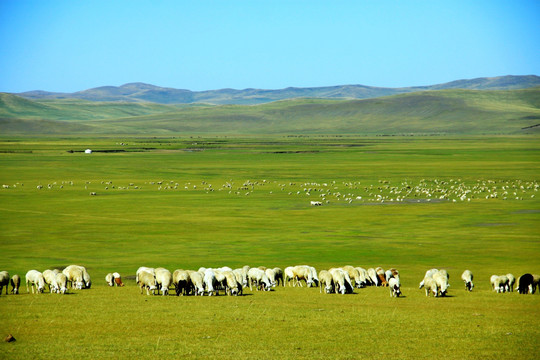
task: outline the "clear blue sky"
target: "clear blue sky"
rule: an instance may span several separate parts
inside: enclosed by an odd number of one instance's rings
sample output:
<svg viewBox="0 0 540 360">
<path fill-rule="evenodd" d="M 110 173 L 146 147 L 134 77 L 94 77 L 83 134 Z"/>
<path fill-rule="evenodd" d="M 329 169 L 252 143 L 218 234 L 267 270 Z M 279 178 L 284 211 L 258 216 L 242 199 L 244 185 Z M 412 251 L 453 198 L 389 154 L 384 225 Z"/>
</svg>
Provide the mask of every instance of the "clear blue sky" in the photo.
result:
<svg viewBox="0 0 540 360">
<path fill-rule="evenodd" d="M 425 1 L 343 0 L 338 1 L 296 0 L 261 0 L 225 1 L 213 0 L 167 1 L 163 0 L 51 1 L 0 0 L 0 91 L 13 92 L 40 90 L 70 92 L 106 85 L 118 86 L 130 82 L 144 82 L 161 86 L 194 90 L 260 88 L 271 89 L 351 84 L 391 87 L 425 85 L 485 76 L 540 74 L 540 1 L 472 0 Z"/>
</svg>

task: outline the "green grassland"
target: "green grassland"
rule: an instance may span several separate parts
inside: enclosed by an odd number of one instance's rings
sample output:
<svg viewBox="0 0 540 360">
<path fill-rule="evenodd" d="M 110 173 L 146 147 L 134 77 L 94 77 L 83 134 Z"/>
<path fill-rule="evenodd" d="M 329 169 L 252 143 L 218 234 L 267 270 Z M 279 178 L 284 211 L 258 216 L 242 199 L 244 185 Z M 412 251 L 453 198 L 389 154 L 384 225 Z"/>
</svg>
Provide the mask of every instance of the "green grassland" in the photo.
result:
<svg viewBox="0 0 540 360">
<path fill-rule="evenodd" d="M 29 135 L 56 134 L 60 135 L 73 134 L 145 134 L 175 136 L 179 134 L 222 135 L 293 134 L 347 134 L 368 135 L 451 134 L 455 135 L 510 134 L 523 134 L 538 131 L 540 115 L 540 87 L 530 89 L 489 91 L 456 89 L 450 90 L 426 91 L 362 100 L 295 99 L 257 105 L 167 105 L 151 103 L 111 102 L 94 102 L 82 100 L 48 100 L 32 101 L 8 94 L 0 94 L 0 131 L 4 134 Z"/>
<path fill-rule="evenodd" d="M 0 189 L 0 238 L 2 246 L 0 269 L 23 276 L 30 269 L 42 270 L 74 264 L 85 265 L 93 279 L 92 289 L 70 291 L 70 295 L 33 294 L 0 295 L 0 337 L 12 333 L 18 341 L 0 344 L 0 357 L 9 358 L 205 358 L 321 359 L 382 358 L 417 359 L 438 358 L 463 359 L 536 358 L 540 335 L 537 319 L 540 314 L 540 296 L 492 293 L 489 283 L 491 274 L 540 273 L 540 202 L 539 197 L 540 143 L 535 135 L 522 136 L 400 137 L 308 136 L 197 137 L 5 137 L 0 140 L 0 182 L 8 187 Z M 321 295 L 318 289 L 280 287 L 270 292 L 249 292 L 240 297 L 156 297 L 141 295 L 131 277 L 139 266 L 193 269 L 222 266 L 239 267 L 246 265 L 271 267 L 310 264 L 319 270 L 337 266 L 394 267 L 400 269 L 404 298 L 390 298 L 387 288 L 356 289 L 352 295 Z M 450 276 L 449 298 L 428 298 L 417 286 L 426 270 L 433 267 L 448 269 Z M 126 288 L 108 288 L 104 276 L 116 270 L 124 276 Z M 467 268 L 475 274 L 475 290 L 467 294 L 459 275 Z M 310 201 L 322 201 L 324 206 L 310 206 Z M 91 155 L 81 152 L 88 147 L 95 151 Z"/>
</svg>

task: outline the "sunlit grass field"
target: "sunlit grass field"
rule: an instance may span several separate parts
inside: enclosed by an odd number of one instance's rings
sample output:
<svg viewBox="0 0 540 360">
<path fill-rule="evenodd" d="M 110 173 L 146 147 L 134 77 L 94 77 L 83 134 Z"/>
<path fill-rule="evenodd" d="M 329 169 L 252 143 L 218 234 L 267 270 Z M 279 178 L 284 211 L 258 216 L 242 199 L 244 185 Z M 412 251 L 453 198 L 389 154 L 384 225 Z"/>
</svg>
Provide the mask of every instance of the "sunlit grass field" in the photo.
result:
<svg viewBox="0 0 540 360">
<path fill-rule="evenodd" d="M 540 314 L 540 296 L 492 293 L 489 283 L 491 274 L 540 273 L 540 204 L 539 197 L 540 143 L 537 136 L 443 137 L 186 137 L 160 138 L 147 137 L 99 138 L 2 138 L 0 144 L 0 200 L 0 269 L 23 276 L 28 271 L 78 264 L 86 266 L 93 280 L 93 288 L 64 295 L 50 294 L 28 295 L 23 284 L 20 296 L 0 295 L 0 337 L 11 333 L 18 341 L 0 344 L 0 358 L 196 358 L 317 359 L 390 358 L 407 359 L 442 358 L 461 359 L 536 358 L 540 332 L 536 319 Z M 155 297 L 142 295 L 131 278 L 139 266 L 191 269 L 226 266 L 233 268 L 245 265 L 270 267 L 309 264 L 318 270 L 347 265 L 400 269 L 404 298 L 390 298 L 388 288 L 356 289 L 353 295 L 319 294 L 319 289 L 280 287 L 268 293 L 246 291 L 243 297 Z M 449 298 L 429 298 L 417 287 L 427 268 L 446 268 L 450 275 Z M 120 271 L 127 285 L 123 288 L 108 288 L 104 281 L 106 273 Z M 459 275 L 467 268 L 475 275 L 475 290 L 467 294 Z M 309 201 L 321 201 L 322 206 L 311 206 Z"/>
</svg>

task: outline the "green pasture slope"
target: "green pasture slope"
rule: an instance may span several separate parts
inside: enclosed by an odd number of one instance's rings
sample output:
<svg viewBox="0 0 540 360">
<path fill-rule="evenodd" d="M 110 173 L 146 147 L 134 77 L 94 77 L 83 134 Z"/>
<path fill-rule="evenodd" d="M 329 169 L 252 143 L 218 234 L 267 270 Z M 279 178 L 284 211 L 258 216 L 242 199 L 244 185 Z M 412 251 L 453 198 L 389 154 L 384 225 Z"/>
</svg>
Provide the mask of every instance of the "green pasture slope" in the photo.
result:
<svg viewBox="0 0 540 360">
<path fill-rule="evenodd" d="M 111 102 L 94 102 L 82 100 L 48 100 L 32 101 L 13 95 L 0 93 L 0 135 L 58 135 L 71 134 L 88 135 L 135 134 L 169 136 L 184 134 L 216 135 L 305 134 L 407 135 L 412 134 L 464 135 L 505 134 L 521 135 L 538 131 L 540 120 L 540 87 L 530 89 L 489 91 L 463 90 L 459 89 L 421 92 L 361 100 L 295 99 L 251 106 L 243 105 L 227 105 L 217 106 L 200 104 L 184 105 L 167 105 L 151 103 Z"/>
<path fill-rule="evenodd" d="M 86 265 L 94 282 L 91 289 L 62 294 L 27 294 L 24 284 L 20 295 L 0 295 L 0 337 L 11 333 L 18 341 L 0 344 L 0 358 L 18 359 L 55 358 L 93 359 L 97 358 L 342 359 L 501 359 L 534 359 L 538 357 L 540 295 L 497 294 L 490 290 L 489 277 L 494 274 L 540 273 L 540 202 L 539 197 L 540 143 L 535 135 L 523 136 L 405 137 L 352 137 L 330 136 L 294 137 L 204 137 L 0 138 L 0 201 L 1 269 L 23 276 L 30 269 L 42 270 L 74 264 Z M 140 295 L 132 277 L 139 266 L 193 269 L 222 266 L 239 267 L 245 265 L 270 267 L 309 264 L 320 270 L 346 265 L 400 269 L 404 298 L 390 298 L 388 288 L 356 289 L 352 295 L 321 294 L 317 288 L 280 287 L 270 292 L 245 291 L 242 297 L 164 297 Z M 450 276 L 449 298 L 429 298 L 417 287 L 426 270 L 433 267 L 448 269 Z M 107 272 L 120 271 L 127 286 L 109 289 L 103 280 Z M 467 293 L 459 276 L 467 268 L 475 274 L 475 291 Z M 310 201 L 321 201 L 323 206 L 310 206 Z M 83 154 L 85 148 L 94 149 L 94 154 Z"/>
</svg>

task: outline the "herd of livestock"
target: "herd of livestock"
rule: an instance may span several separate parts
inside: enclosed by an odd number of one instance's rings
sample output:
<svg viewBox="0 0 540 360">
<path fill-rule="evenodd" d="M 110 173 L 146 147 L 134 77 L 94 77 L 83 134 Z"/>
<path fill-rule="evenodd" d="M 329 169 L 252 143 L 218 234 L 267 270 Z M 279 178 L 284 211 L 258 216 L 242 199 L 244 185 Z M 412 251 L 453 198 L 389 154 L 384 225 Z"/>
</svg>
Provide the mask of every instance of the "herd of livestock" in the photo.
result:
<svg viewBox="0 0 540 360">
<path fill-rule="evenodd" d="M 346 266 L 317 272 L 316 268 L 306 265 L 291 266 L 284 269 L 260 267 L 252 268 L 248 265 L 234 270 L 228 267 L 214 268 L 201 268 L 196 271 L 177 269 L 172 273 L 164 268 L 140 267 L 136 273 L 135 280 L 142 294 L 146 291 L 147 295 L 156 294 L 169 295 L 169 289 L 173 288 L 177 296 L 182 295 L 207 296 L 218 295 L 220 291 L 227 295 L 243 295 L 243 289 L 248 287 L 257 291 L 269 291 L 277 286 L 296 286 L 319 287 L 320 292 L 342 294 L 353 293 L 353 289 L 369 286 L 378 286 L 389 287 L 391 297 L 400 297 L 401 287 L 399 271 L 393 268 L 385 271 L 382 267 L 365 269 L 361 267 Z M 62 270 L 57 269 L 40 272 L 36 270 L 29 270 L 25 275 L 27 293 L 43 293 L 47 286 L 50 293 L 66 294 L 69 285 L 72 289 L 89 289 L 92 284 L 90 276 L 86 268 L 78 265 L 70 265 Z M 449 288 L 449 273 L 443 269 L 428 269 L 418 288 L 424 288 L 426 296 L 446 296 Z M 504 275 L 493 275 L 490 280 L 493 291 L 498 293 L 513 291 L 516 279 L 511 273 Z M 521 294 L 534 294 L 539 284 L 540 276 L 527 273 L 517 278 L 517 290 Z M 0 295 L 5 285 L 7 295 L 10 284 L 12 294 L 18 294 L 21 280 L 19 275 L 10 276 L 7 271 L 0 271 Z M 109 286 L 124 286 L 120 273 L 114 272 L 106 275 L 105 280 Z M 472 272 L 466 269 L 461 276 L 467 291 L 472 291 L 474 286 Z"/>
</svg>

